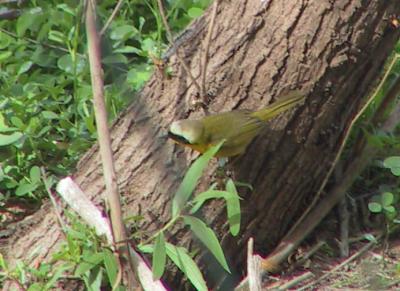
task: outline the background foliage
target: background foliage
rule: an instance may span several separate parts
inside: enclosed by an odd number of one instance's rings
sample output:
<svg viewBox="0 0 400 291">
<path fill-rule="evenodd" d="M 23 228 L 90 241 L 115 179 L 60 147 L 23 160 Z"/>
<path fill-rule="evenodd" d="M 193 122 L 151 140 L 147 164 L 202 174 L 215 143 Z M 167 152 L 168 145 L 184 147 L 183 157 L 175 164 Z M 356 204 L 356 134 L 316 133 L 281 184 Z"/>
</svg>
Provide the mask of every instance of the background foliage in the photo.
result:
<svg viewBox="0 0 400 291">
<path fill-rule="evenodd" d="M 2 20 L 0 24 L 0 203 L 17 196 L 21 198 L 39 200 L 44 196 L 44 189 L 40 181 L 40 172 L 39 167 L 43 166 L 55 176 L 62 176 L 72 172 L 75 164 L 84 151 L 95 141 L 96 135 L 91 96 L 90 78 L 86 50 L 82 1 L 37 0 L 22 2 L 20 8 L 22 13 L 16 20 Z M 106 102 L 110 121 L 132 100 L 153 71 L 153 60 L 160 58 L 167 45 L 156 2 L 152 0 L 138 1 L 124 1 L 119 12 L 103 36 L 102 44 Z M 176 33 L 182 29 L 194 18 L 201 15 L 210 0 L 188 1 L 167 1 L 168 18 L 172 29 Z M 106 22 L 116 4 L 115 0 L 98 1 L 99 28 Z M 12 3 L 0 9 L 15 8 Z"/>
</svg>

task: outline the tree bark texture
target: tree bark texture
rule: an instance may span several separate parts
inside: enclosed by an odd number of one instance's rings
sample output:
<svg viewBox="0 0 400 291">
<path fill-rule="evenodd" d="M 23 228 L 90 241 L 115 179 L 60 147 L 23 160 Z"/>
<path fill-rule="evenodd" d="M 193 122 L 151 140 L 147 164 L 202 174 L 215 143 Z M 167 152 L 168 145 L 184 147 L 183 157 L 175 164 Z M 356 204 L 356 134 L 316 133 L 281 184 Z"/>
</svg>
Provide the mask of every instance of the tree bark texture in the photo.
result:
<svg viewBox="0 0 400 291">
<path fill-rule="evenodd" d="M 399 1 L 359 0 L 320 0 L 286 1 L 282 0 L 244 1 L 220 1 L 210 48 L 210 61 L 207 68 L 207 88 L 210 113 L 243 108 L 255 110 L 262 108 L 278 98 L 280 94 L 295 89 L 305 90 L 308 96 L 304 106 L 291 110 L 270 122 L 260 136 L 250 145 L 245 154 L 235 160 L 233 168 L 236 180 L 250 183 L 255 191 L 241 190 L 242 223 L 239 237 L 232 237 L 227 230 L 225 209 L 221 201 L 214 201 L 206 205 L 202 215 L 218 234 L 232 269 L 241 275 L 246 252 L 246 243 L 249 237 L 255 237 L 255 250 L 266 255 L 277 243 L 312 200 L 325 177 L 339 147 L 345 131 L 380 72 L 399 35 L 399 29 L 392 28 L 388 19 L 391 14 L 400 15 Z M 143 215 L 139 228 L 150 234 L 163 226 L 171 216 L 171 199 L 187 168 L 197 155 L 191 151 L 175 145 L 166 138 L 167 128 L 173 120 L 201 117 L 203 113 L 190 107 L 190 100 L 198 93 L 176 58 L 174 50 L 170 49 L 166 56 L 167 65 L 173 70 L 171 79 L 156 73 L 143 89 L 139 97 L 125 110 L 112 127 L 113 144 L 119 185 L 122 192 L 125 216 Z M 11 262 L 21 258 L 30 264 L 47 258 L 58 246 L 62 236 L 49 204 L 45 203 L 42 208 L 12 235 L 3 241 L 3 249 Z M 196 21 L 176 40 L 180 53 L 189 65 L 193 75 L 199 78 L 204 39 L 207 32 L 210 16 L 208 12 Z M 94 146 L 80 161 L 75 178 L 86 193 L 99 202 L 105 190 L 102 176 L 98 147 Z M 168 233 L 170 240 L 191 247 L 200 245 L 192 238 L 188 229 L 178 225 Z M 207 189 L 215 164 L 207 172 L 198 189 Z M 212 282 L 220 280 L 221 273 L 210 271 L 207 278 Z M 198 255 L 202 264 L 211 264 L 207 256 Z M 180 279 L 176 277 L 169 282 L 175 285 Z"/>
</svg>

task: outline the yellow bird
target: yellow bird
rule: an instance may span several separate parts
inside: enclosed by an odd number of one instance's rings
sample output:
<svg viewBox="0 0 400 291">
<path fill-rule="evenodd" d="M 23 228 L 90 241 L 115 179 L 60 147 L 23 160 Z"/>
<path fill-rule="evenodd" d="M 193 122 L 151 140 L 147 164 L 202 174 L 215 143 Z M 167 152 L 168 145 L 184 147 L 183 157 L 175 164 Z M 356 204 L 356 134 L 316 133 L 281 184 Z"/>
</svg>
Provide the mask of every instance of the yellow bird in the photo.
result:
<svg viewBox="0 0 400 291">
<path fill-rule="evenodd" d="M 213 146 L 225 139 L 225 141 L 216 155 L 218 157 L 230 157 L 243 153 L 252 140 L 258 135 L 265 125 L 265 122 L 271 119 L 280 113 L 289 109 L 298 104 L 302 103 L 305 97 L 298 91 L 293 91 L 286 96 L 281 98 L 276 102 L 263 109 L 253 112 L 246 110 L 237 110 L 206 116 L 201 119 L 196 120 L 186 119 L 173 122 L 169 128 L 168 137 L 178 143 L 191 148 L 201 153 L 203 153 Z"/>
</svg>

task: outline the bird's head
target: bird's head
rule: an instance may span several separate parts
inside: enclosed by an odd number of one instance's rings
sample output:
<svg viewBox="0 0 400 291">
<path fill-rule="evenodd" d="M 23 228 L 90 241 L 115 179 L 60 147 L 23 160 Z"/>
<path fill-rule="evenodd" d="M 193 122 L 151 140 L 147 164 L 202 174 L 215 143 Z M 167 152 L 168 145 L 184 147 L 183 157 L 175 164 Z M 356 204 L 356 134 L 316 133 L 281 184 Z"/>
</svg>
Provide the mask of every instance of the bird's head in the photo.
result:
<svg viewBox="0 0 400 291">
<path fill-rule="evenodd" d="M 202 122 L 198 120 L 180 120 L 178 121 L 174 121 L 171 125 L 168 133 L 168 137 L 177 142 L 183 144 L 195 144 L 200 142 L 204 131 L 204 126 Z"/>
</svg>

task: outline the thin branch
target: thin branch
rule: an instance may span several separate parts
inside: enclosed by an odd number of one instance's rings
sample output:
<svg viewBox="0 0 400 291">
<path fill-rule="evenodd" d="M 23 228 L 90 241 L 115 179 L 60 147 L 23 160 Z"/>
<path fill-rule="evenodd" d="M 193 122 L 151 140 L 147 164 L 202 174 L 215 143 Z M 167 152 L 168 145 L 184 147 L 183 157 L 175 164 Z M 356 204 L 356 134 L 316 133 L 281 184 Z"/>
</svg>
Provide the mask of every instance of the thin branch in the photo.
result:
<svg viewBox="0 0 400 291">
<path fill-rule="evenodd" d="M 124 0 L 119 0 L 112 13 L 103 27 L 100 32 L 101 37 L 108 28 L 111 23 L 115 17 L 120 8 L 121 7 Z"/>
<path fill-rule="evenodd" d="M 45 186 L 45 188 L 49 196 L 50 200 L 53 205 L 58 221 L 64 233 L 65 233 L 67 228 L 62 218 L 60 208 L 56 201 L 50 188 L 49 188 L 47 176 L 44 168 L 42 166 L 41 168 L 41 174 L 43 182 Z"/>
<path fill-rule="evenodd" d="M 205 41 L 202 63 L 201 68 L 202 68 L 201 75 L 201 89 L 200 94 L 204 104 L 206 104 L 207 99 L 206 96 L 206 77 L 207 67 L 209 59 L 209 49 L 211 41 L 213 30 L 214 29 L 216 16 L 219 2 L 219 0 L 215 0 L 214 3 L 213 9 L 210 22 L 209 27 Z"/>
<path fill-rule="evenodd" d="M 179 50 L 175 43 L 173 39 L 172 33 L 165 15 L 164 8 L 162 1 L 163 0 L 157 0 L 160 14 L 166 30 L 168 40 L 174 49 L 176 53 L 178 61 L 180 62 L 184 69 L 187 74 L 198 91 L 200 94 L 201 90 L 201 89 L 199 85 L 193 76 L 190 70 L 190 69 L 180 54 Z"/>
<path fill-rule="evenodd" d="M 325 274 L 320 277 L 316 280 L 296 290 L 300 291 L 308 289 L 330 276 L 359 257 L 367 251 L 373 246 L 376 245 L 376 242 L 371 241 L 364 246 L 358 251 L 340 264 L 335 267 Z M 381 235 L 376 239 L 379 239 L 383 236 Z"/>
<path fill-rule="evenodd" d="M 103 74 L 101 62 L 100 38 L 96 29 L 95 16 L 95 0 L 88 0 L 86 10 L 86 27 L 88 46 L 88 52 L 92 85 L 95 116 L 97 127 L 100 154 L 102 162 L 106 191 L 106 201 L 109 208 L 113 233 L 114 237 L 114 242 L 117 249 L 116 255 L 122 265 L 122 256 L 130 258 L 129 246 L 127 242 L 127 237 L 122 218 L 122 213 L 117 181 L 116 171 L 115 170 L 110 135 L 107 122 L 107 115 L 104 98 L 104 91 Z M 133 285 L 139 286 L 133 274 L 134 267 L 129 263 L 130 269 L 126 269 L 128 277 L 127 281 L 128 288 Z"/>
</svg>

